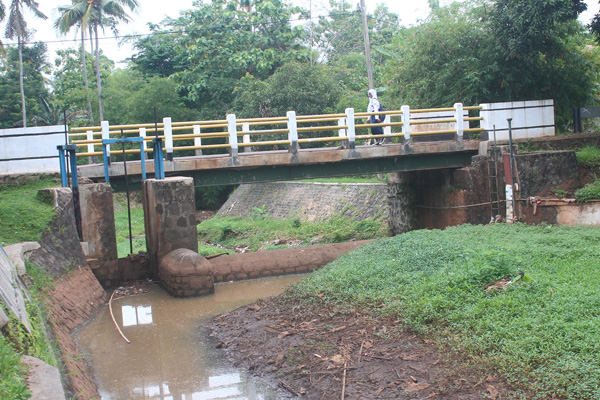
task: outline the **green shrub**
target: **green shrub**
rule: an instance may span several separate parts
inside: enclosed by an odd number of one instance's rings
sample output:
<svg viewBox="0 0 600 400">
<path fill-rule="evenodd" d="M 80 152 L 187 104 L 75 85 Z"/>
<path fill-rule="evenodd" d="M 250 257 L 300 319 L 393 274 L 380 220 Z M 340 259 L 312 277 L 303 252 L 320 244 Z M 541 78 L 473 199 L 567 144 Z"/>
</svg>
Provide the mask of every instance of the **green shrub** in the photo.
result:
<svg viewBox="0 0 600 400">
<path fill-rule="evenodd" d="M 586 185 L 582 188 L 576 190 L 574 194 L 577 201 L 582 202 L 586 202 L 597 199 L 600 199 L 600 180 L 596 179 L 595 181 Z"/>
</svg>

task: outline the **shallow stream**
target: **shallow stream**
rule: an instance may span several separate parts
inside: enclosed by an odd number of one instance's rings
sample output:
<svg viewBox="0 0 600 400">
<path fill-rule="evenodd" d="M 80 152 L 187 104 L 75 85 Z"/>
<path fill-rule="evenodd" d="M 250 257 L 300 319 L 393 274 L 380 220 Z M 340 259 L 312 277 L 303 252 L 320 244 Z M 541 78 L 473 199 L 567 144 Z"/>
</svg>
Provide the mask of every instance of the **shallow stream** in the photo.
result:
<svg viewBox="0 0 600 400">
<path fill-rule="evenodd" d="M 229 365 L 222 352 L 214 348 L 214 343 L 210 340 L 208 325 L 213 316 L 282 292 L 285 287 L 300 280 L 303 276 L 296 275 L 282 277 L 238 282 L 215 285 L 215 293 L 209 296 L 184 299 L 173 298 L 158 286 L 151 284 L 148 293 L 120 298 L 112 302 L 113 314 L 129 343 L 120 336 L 112 320 L 108 306 L 101 310 L 94 319 L 76 332 L 75 338 L 93 372 L 102 400 L 150 399 L 171 400 L 239 399 L 274 400 L 279 398 L 274 390 L 264 383 Z"/>
</svg>

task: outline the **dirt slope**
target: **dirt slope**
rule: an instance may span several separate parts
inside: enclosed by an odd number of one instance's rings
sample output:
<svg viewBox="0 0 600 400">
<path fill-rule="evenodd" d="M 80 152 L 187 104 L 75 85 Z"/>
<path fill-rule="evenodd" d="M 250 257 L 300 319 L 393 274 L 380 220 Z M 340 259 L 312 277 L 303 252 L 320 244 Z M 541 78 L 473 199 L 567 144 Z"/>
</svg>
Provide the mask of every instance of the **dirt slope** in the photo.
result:
<svg viewBox="0 0 600 400">
<path fill-rule="evenodd" d="M 378 319 L 354 310 L 342 311 L 342 307 L 325 304 L 307 307 L 286 305 L 279 296 L 241 308 L 215 318 L 212 323 L 212 331 L 218 342 L 216 346 L 225 350 L 236 366 L 247 369 L 282 390 L 282 398 L 327 399 L 510 399 L 519 397 L 509 386 L 498 379 L 492 371 L 485 371 L 474 365 L 468 369 L 459 369 L 454 362 L 461 355 L 440 353 L 436 345 L 404 330 L 400 321 Z"/>
</svg>

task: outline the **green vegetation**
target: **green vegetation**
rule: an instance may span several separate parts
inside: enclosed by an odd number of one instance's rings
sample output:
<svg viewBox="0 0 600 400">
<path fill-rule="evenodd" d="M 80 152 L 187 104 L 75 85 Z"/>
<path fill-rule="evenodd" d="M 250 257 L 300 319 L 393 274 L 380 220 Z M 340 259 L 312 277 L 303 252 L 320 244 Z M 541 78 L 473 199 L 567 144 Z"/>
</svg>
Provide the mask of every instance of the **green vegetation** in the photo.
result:
<svg viewBox="0 0 600 400">
<path fill-rule="evenodd" d="M 26 378 L 26 369 L 21 363 L 19 354 L 4 335 L 0 335 L 0 398 L 5 399 L 12 399 L 17 400 L 30 398 L 31 392 L 27 389 Z"/>
<path fill-rule="evenodd" d="M 60 186 L 60 181 L 56 178 L 44 177 L 40 179 L 23 185 L 13 186 L 0 186 L 0 236 L 0 244 L 7 245 L 24 241 L 38 241 L 42 230 L 47 226 L 53 215 L 53 206 L 38 198 L 38 190 L 46 188 Z"/>
<path fill-rule="evenodd" d="M 597 361 L 600 357 L 600 304 L 597 290 L 600 285 L 600 229 L 591 227 L 562 227 L 495 224 L 497 225 L 450 227 L 443 231 L 415 231 L 374 242 L 344 256 L 313 274 L 286 294 L 285 298 L 297 308 L 306 302 L 337 302 L 353 307 L 364 307 L 367 312 L 373 312 L 372 306 L 382 315 L 402 320 L 411 330 L 438 340 L 439 344 L 465 356 L 465 362 L 479 363 L 502 374 L 510 383 L 528 393 L 531 399 L 563 398 L 578 399 L 600 399 L 600 369 Z M 485 290 L 488 285 L 504 277 L 512 278 L 513 282 L 504 289 Z M 524 279 L 519 279 L 520 271 L 524 271 Z"/>
<path fill-rule="evenodd" d="M 57 366 L 57 348 L 50 339 L 46 331 L 47 321 L 46 312 L 43 302 L 44 293 L 52 287 L 51 279 L 43 269 L 27 262 L 27 287 L 30 296 L 26 300 L 26 308 L 32 332 L 27 332 L 27 330 L 13 314 L 5 310 L 10 319 L 0 336 L 0 398 L 17 400 L 30 398 L 31 394 L 27 388 L 26 379 L 27 375 L 26 369 L 22 364 L 20 358 L 21 354 L 29 355 L 40 359 L 51 365 Z"/>
<path fill-rule="evenodd" d="M 125 257 L 131 253 L 129 233 L 129 219 L 126 198 L 123 196 L 115 196 L 115 225 L 118 256 L 121 258 Z M 131 202 L 131 231 L 133 239 L 133 254 L 142 251 L 146 252 L 145 231 L 143 209 L 139 203 Z"/>
<path fill-rule="evenodd" d="M 372 219 L 357 221 L 340 217 L 335 217 L 329 220 L 320 222 L 302 222 L 298 219 L 282 220 L 258 216 L 253 218 L 243 217 L 222 217 L 216 216 L 198 225 L 199 238 L 208 244 L 217 244 L 227 250 L 243 249 L 247 247 L 247 251 L 256 251 L 260 248 L 265 249 L 279 248 L 291 246 L 342 242 L 344 241 L 370 239 L 387 236 L 387 223 L 382 220 Z"/>
<path fill-rule="evenodd" d="M 580 150 L 576 152 L 577 162 L 587 167 L 596 167 L 600 166 L 600 148 L 593 146 L 586 146 Z"/>
<path fill-rule="evenodd" d="M 576 190 L 574 194 L 577 201 L 584 202 L 588 202 L 594 200 L 600 199 L 600 180 L 596 179 L 594 182 L 586 184 L 583 188 Z"/>
</svg>

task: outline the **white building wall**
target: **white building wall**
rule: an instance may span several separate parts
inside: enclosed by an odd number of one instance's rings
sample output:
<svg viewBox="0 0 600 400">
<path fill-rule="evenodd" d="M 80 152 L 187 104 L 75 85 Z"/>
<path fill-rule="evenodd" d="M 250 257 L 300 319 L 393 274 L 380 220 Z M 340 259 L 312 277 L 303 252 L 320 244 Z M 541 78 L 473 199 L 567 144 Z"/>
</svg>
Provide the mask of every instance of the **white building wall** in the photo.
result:
<svg viewBox="0 0 600 400">
<path fill-rule="evenodd" d="M 531 138 L 555 135 L 554 104 L 553 98 L 548 100 L 522 101 L 513 102 L 493 103 L 481 104 L 482 108 L 480 114 L 483 119 L 480 126 L 489 133 L 489 139 L 494 140 L 494 126 L 497 140 L 509 140 L 508 118 L 512 118 L 512 135 L 513 139 Z"/>
<path fill-rule="evenodd" d="M 6 129 L 0 129 L 0 175 L 4 175 L 30 173 L 56 173 L 60 172 L 59 160 L 57 145 L 65 145 L 65 128 L 62 124 L 57 126 L 51 126 L 24 128 Z"/>
</svg>

